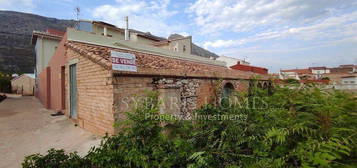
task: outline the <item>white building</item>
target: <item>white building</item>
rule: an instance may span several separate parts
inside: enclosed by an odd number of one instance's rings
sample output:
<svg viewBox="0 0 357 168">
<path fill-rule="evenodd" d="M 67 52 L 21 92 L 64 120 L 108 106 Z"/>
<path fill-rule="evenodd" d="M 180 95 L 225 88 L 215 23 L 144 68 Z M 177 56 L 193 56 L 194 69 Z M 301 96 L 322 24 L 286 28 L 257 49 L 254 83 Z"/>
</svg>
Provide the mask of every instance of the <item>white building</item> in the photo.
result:
<svg viewBox="0 0 357 168">
<path fill-rule="evenodd" d="M 301 80 L 303 78 L 310 78 L 311 74 L 311 73 L 310 69 L 291 69 L 287 70 L 280 70 L 279 79 L 292 79 Z"/>
<path fill-rule="evenodd" d="M 344 76 L 346 77 L 342 77 L 342 85 L 357 85 L 357 76 Z"/>
<path fill-rule="evenodd" d="M 230 67 L 237 64 L 239 62 L 241 63 L 239 64 L 247 65 L 251 64 L 250 63 L 246 61 L 241 59 L 235 58 L 224 56 L 218 56 L 220 57 L 216 58 L 216 60 L 225 62 L 227 67 Z"/>
<path fill-rule="evenodd" d="M 337 85 L 334 85 L 334 88 L 340 90 L 350 90 L 357 91 L 357 75 L 349 75 L 351 76 L 347 76 L 341 77 L 341 84 Z"/>
<path fill-rule="evenodd" d="M 318 79 L 322 78 L 323 73 L 324 74 L 326 74 L 330 73 L 330 69 L 326 67 L 309 67 L 310 70 L 313 75 L 314 75 L 315 79 Z"/>
</svg>

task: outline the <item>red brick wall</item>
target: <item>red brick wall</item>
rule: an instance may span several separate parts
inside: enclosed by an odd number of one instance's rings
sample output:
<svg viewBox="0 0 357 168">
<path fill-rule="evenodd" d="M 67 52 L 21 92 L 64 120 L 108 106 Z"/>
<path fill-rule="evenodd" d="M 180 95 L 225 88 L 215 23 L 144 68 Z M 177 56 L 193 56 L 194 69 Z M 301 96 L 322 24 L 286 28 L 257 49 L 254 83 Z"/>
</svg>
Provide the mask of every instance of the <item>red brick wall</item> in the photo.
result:
<svg viewBox="0 0 357 168">
<path fill-rule="evenodd" d="M 150 91 L 154 89 L 152 83 L 152 78 L 148 77 L 115 77 L 114 79 L 113 77 L 114 91 L 114 108 L 115 120 L 118 121 L 126 119 L 125 111 L 126 112 L 130 112 L 133 108 L 134 102 L 133 98 L 140 96 L 144 96 L 145 95 L 145 91 Z"/>
<path fill-rule="evenodd" d="M 86 58 L 82 56 L 70 49 L 68 49 L 66 54 L 69 61 L 73 60 L 78 59 L 77 68 L 77 109 L 78 117 L 77 121 L 81 127 L 92 132 L 100 135 L 104 135 L 106 133 L 113 134 L 114 132 L 113 123 L 114 125 L 113 102 L 113 95 L 112 75 L 111 71 L 105 69 L 99 65 Z M 69 115 L 69 80 L 69 69 L 67 64 L 66 69 L 66 115 Z"/>
</svg>

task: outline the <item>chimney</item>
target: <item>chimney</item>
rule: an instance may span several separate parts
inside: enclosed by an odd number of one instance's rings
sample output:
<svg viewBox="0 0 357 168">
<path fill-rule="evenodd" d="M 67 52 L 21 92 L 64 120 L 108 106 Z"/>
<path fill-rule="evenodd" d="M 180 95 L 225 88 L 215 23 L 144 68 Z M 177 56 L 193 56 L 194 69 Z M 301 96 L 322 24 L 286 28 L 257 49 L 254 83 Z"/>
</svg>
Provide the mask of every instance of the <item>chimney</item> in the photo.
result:
<svg viewBox="0 0 357 168">
<path fill-rule="evenodd" d="M 126 17 L 124 19 L 126 23 L 125 32 L 125 40 L 129 40 L 129 34 L 128 21 L 128 16 L 124 16 Z"/>
<path fill-rule="evenodd" d="M 107 36 L 107 28 L 108 27 L 104 26 L 103 33 L 104 36 Z"/>
</svg>

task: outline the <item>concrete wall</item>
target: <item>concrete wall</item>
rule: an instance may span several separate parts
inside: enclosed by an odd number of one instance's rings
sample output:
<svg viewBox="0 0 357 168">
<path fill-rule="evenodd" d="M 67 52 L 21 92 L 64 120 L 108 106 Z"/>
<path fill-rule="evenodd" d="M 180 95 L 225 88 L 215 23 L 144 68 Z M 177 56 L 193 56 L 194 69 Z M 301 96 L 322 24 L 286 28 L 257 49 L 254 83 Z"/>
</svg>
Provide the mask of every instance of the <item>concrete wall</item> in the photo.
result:
<svg viewBox="0 0 357 168">
<path fill-rule="evenodd" d="M 184 53 L 187 54 L 191 54 L 192 50 L 191 48 L 192 42 L 191 36 L 188 37 L 174 40 L 172 40 L 169 44 L 169 50 L 176 52 Z"/>
<path fill-rule="evenodd" d="M 72 50 L 68 49 L 67 52 L 68 63 L 66 66 L 66 107 L 65 114 L 69 116 L 69 111 L 70 107 L 69 102 L 69 64 L 77 62 L 77 109 L 78 117 L 77 121 L 79 126 L 89 131 L 100 135 L 104 135 L 106 133 L 113 134 L 114 132 L 113 123 L 114 125 L 113 102 L 113 95 L 112 75 L 111 71 L 105 69 L 99 65 L 84 57 L 77 53 Z"/>
<path fill-rule="evenodd" d="M 11 83 L 12 92 L 18 94 L 20 94 L 26 96 L 30 96 L 34 95 L 35 79 L 30 77 L 26 75 L 22 75 L 17 78 L 12 80 Z"/>
</svg>

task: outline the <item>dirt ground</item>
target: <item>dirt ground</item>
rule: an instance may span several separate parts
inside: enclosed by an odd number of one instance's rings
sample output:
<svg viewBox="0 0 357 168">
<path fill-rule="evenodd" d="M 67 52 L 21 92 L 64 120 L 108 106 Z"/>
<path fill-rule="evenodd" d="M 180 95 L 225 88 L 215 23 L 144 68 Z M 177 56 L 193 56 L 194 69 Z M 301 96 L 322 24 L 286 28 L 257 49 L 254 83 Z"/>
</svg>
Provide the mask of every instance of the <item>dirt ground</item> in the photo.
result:
<svg viewBox="0 0 357 168">
<path fill-rule="evenodd" d="M 100 138 L 76 126 L 66 116 L 58 116 L 54 117 L 49 115 L 56 112 L 44 109 L 38 100 L 34 97 L 24 97 L 13 95 L 8 95 L 8 98 L 1 102 L 0 103 L 0 168 L 16 168 L 21 167 L 21 163 L 26 155 L 37 153 L 45 154 L 48 149 L 53 148 L 64 149 L 69 152 L 78 151 L 79 154 L 84 155 L 91 147 L 100 144 Z"/>
</svg>

